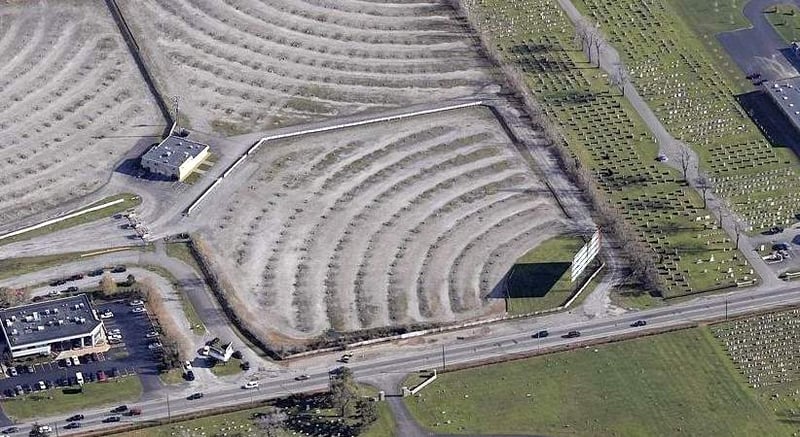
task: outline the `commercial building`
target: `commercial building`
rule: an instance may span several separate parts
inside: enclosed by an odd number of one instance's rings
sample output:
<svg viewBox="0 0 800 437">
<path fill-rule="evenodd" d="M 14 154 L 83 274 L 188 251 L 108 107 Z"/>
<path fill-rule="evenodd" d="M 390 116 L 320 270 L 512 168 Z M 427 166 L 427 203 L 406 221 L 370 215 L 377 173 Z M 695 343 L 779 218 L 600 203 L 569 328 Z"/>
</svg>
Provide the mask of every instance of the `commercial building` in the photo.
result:
<svg viewBox="0 0 800 437">
<path fill-rule="evenodd" d="M 86 294 L 74 296 L 4 309 L 0 310 L 0 317 L 7 356 L 17 358 L 34 355 L 47 355 L 73 349 L 95 346 L 104 340 L 103 325 Z"/>
<path fill-rule="evenodd" d="M 209 349 L 209 355 L 210 357 L 219 361 L 227 363 L 233 355 L 234 351 L 232 343 L 228 343 L 220 346 L 211 346 Z"/>
<path fill-rule="evenodd" d="M 781 110 L 795 128 L 800 132 L 800 77 L 795 77 L 791 78 L 772 81 L 764 84 L 766 93 L 770 96 L 773 101 Z"/>
<path fill-rule="evenodd" d="M 180 136 L 170 135 L 161 142 L 150 149 L 141 157 L 141 165 L 145 168 L 154 173 L 176 179 L 182 181 L 200 164 L 204 161 L 209 154 L 209 146 L 198 142 L 192 141 Z"/>
</svg>

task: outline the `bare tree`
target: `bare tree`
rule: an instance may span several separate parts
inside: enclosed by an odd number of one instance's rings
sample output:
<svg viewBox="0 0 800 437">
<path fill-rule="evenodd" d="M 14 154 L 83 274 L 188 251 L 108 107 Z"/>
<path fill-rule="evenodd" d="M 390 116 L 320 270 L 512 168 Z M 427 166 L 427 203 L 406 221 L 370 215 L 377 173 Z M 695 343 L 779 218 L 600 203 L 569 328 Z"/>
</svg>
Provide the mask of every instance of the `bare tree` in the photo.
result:
<svg viewBox="0 0 800 437">
<path fill-rule="evenodd" d="M 266 437 L 278 437 L 283 425 L 288 417 L 286 413 L 277 408 L 271 408 L 268 410 L 258 415 L 257 423 L 260 429 L 263 430 Z"/>
<path fill-rule="evenodd" d="M 679 159 L 679 163 L 681 167 L 684 181 L 688 182 L 687 176 L 689 167 L 691 163 L 691 156 L 689 151 L 685 147 L 681 147 L 680 152 Z"/>
<path fill-rule="evenodd" d="M 0 287 L 0 307 L 10 307 L 19 305 L 26 302 L 30 297 L 30 288 L 26 287 L 20 288 Z"/>
<path fill-rule="evenodd" d="M 597 25 L 593 26 L 592 31 L 593 36 L 592 41 L 595 48 L 595 54 L 597 63 L 597 67 L 600 68 L 601 62 L 601 50 L 606 44 L 606 40 L 600 28 L 598 23 Z"/>
<path fill-rule="evenodd" d="M 330 393 L 332 406 L 340 411 L 340 417 L 349 417 L 351 414 L 359 397 L 358 390 L 353 375 L 352 370 L 346 367 L 342 367 L 338 375 L 332 376 L 330 380 Z"/>
<path fill-rule="evenodd" d="M 105 272 L 99 284 L 102 292 L 104 296 L 111 296 L 117 292 L 117 286 L 116 282 L 109 272 Z"/>
<path fill-rule="evenodd" d="M 595 33 L 596 28 L 590 19 L 582 17 L 575 23 L 575 31 L 581 42 L 581 46 L 582 50 L 587 50 L 587 54 L 589 62 L 592 63 L 592 47 L 594 43 L 594 39 L 597 34 Z"/>
<path fill-rule="evenodd" d="M 703 209 L 707 208 L 707 195 L 708 191 L 712 188 L 711 182 L 704 176 L 699 176 L 695 181 L 697 189 L 701 191 L 702 196 L 703 200 Z"/>
<path fill-rule="evenodd" d="M 625 94 L 625 87 L 630 81 L 630 77 L 626 67 L 622 62 L 617 62 L 614 69 L 611 73 L 609 77 L 612 85 L 617 87 L 620 91 L 623 97 Z"/>
<path fill-rule="evenodd" d="M 741 236 L 744 230 L 742 224 L 737 220 L 734 221 L 734 226 L 736 237 L 736 247 L 738 251 L 740 249 L 739 244 Z"/>
</svg>

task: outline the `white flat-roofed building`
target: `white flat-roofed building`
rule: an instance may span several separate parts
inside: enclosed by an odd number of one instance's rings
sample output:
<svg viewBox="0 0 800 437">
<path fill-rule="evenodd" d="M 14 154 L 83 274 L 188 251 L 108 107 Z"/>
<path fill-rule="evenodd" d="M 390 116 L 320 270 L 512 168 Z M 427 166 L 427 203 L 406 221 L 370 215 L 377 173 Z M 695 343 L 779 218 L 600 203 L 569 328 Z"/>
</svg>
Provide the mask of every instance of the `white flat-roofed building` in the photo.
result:
<svg viewBox="0 0 800 437">
<path fill-rule="evenodd" d="M 203 162 L 210 153 L 208 145 L 193 141 L 180 136 L 170 135 L 161 142 L 150 149 L 141 157 L 141 165 L 145 168 L 154 173 L 177 179 L 180 181 L 184 180 L 199 164 Z"/>
<path fill-rule="evenodd" d="M 8 353 L 13 359 L 34 355 L 48 355 L 53 352 L 96 346 L 104 340 L 103 323 L 98 317 L 87 295 L 81 294 L 75 296 L 29 304 L 0 310 L 0 320 L 2 324 L 2 330 Z"/>
</svg>

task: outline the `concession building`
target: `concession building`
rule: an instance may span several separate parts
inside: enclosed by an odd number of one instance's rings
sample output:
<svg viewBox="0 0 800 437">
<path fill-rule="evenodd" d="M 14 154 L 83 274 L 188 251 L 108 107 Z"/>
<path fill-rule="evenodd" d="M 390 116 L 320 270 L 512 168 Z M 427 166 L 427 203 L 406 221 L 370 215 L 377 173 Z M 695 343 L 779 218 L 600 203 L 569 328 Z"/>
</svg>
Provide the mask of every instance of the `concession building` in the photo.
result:
<svg viewBox="0 0 800 437">
<path fill-rule="evenodd" d="M 200 164 L 204 161 L 209 154 L 209 146 L 186 138 L 174 135 L 170 135 L 161 142 L 148 150 L 141 158 L 141 165 L 145 168 L 154 173 L 182 181 Z"/>
</svg>

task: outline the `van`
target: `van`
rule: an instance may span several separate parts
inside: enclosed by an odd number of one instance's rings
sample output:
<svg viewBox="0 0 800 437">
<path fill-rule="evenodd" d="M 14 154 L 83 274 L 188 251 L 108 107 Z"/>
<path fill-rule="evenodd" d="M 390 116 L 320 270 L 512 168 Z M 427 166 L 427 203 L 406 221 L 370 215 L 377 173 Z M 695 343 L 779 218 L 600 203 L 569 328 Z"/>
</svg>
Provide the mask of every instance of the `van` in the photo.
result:
<svg viewBox="0 0 800 437">
<path fill-rule="evenodd" d="M 75 377 L 79 385 L 83 385 L 85 381 L 81 372 L 76 372 Z"/>
</svg>

